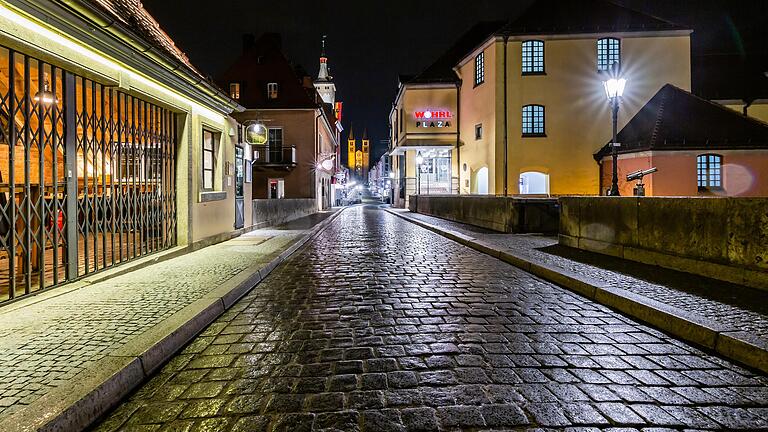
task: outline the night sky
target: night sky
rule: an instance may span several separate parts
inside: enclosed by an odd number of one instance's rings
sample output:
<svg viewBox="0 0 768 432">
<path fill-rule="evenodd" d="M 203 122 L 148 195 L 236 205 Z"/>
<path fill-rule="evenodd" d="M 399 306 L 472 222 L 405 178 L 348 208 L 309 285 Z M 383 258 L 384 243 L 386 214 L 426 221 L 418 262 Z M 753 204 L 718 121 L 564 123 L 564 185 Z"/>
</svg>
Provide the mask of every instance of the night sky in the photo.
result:
<svg viewBox="0 0 768 432">
<path fill-rule="evenodd" d="M 414 74 L 426 67 L 477 21 L 506 19 L 516 16 L 534 0 L 468 0 L 414 1 L 391 0 L 378 2 L 365 1 L 285 0 L 274 1 L 254 0 L 187 0 L 182 3 L 165 0 L 144 0 L 145 6 L 197 67 L 206 74 L 217 76 L 240 54 L 242 33 L 278 32 L 282 34 L 285 53 L 290 60 L 303 66 L 314 77 L 317 73 L 321 36 L 327 34 L 329 63 L 338 91 L 337 100 L 344 100 L 344 126 L 348 132 L 351 122 L 358 136 L 366 126 L 373 146 L 372 162 L 387 150 L 382 141 L 388 138 L 388 115 L 396 90 L 398 74 Z M 731 53 L 768 55 L 768 27 L 765 22 L 768 15 L 768 0 L 619 0 L 618 3 L 694 28 L 693 55 Z"/>
</svg>

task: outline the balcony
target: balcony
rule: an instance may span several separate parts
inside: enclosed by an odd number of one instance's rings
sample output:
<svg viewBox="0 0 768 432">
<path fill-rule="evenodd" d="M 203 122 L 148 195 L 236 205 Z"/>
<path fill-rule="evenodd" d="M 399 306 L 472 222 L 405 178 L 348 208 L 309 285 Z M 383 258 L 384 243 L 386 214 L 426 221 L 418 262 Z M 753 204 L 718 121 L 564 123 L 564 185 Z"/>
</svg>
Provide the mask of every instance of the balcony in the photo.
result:
<svg viewBox="0 0 768 432">
<path fill-rule="evenodd" d="M 283 170 L 287 171 L 291 170 L 297 165 L 296 152 L 296 146 L 257 145 L 253 147 L 253 168 L 260 171 L 275 170 Z"/>
</svg>

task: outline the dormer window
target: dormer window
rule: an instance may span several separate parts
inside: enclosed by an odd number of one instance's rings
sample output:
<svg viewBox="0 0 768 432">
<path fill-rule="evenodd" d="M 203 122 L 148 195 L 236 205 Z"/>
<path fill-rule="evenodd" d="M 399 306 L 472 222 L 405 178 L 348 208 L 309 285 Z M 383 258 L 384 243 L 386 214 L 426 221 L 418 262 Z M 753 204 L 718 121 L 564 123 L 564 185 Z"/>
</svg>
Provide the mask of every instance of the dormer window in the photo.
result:
<svg viewBox="0 0 768 432">
<path fill-rule="evenodd" d="M 230 96 L 232 99 L 239 100 L 240 98 L 240 83 L 230 83 L 229 87 L 230 91 Z"/>
<path fill-rule="evenodd" d="M 268 83 L 267 86 L 267 95 L 268 99 L 273 100 L 278 98 L 279 88 L 279 87 L 278 83 Z"/>
</svg>

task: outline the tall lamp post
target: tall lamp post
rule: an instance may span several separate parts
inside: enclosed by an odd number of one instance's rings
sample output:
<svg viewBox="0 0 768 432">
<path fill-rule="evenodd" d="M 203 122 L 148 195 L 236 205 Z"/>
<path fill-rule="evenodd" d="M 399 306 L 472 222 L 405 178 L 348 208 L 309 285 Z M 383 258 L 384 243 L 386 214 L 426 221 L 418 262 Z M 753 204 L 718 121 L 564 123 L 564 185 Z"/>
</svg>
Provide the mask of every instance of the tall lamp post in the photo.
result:
<svg viewBox="0 0 768 432">
<path fill-rule="evenodd" d="M 612 122 L 613 132 L 611 145 L 612 149 L 612 181 L 611 188 L 608 194 L 610 196 L 620 196 L 618 184 L 618 172 L 617 168 L 618 160 L 618 146 L 621 145 L 617 143 L 617 120 L 620 101 L 626 86 L 627 80 L 616 74 L 613 77 L 603 82 L 606 94 L 611 105 L 612 117 Z"/>
<path fill-rule="evenodd" d="M 420 195 L 420 176 L 421 166 L 424 160 L 420 153 L 418 153 L 416 159 L 415 158 L 416 164 L 416 170 L 417 178 L 416 176 L 417 186 L 417 195 Z"/>
</svg>

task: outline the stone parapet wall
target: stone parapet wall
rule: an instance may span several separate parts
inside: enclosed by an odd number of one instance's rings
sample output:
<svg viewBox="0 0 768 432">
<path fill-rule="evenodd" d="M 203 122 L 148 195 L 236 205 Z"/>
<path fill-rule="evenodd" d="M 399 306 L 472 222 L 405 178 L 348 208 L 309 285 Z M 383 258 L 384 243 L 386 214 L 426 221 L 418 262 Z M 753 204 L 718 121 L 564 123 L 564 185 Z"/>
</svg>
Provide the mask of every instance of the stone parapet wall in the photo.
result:
<svg viewBox="0 0 768 432">
<path fill-rule="evenodd" d="M 565 197 L 560 199 L 560 244 L 731 282 L 768 290 L 768 198 L 674 198 L 632 197 Z"/>
<path fill-rule="evenodd" d="M 318 211 L 316 199 L 257 199 L 252 201 L 253 205 L 253 223 L 255 228 L 273 225 L 277 225 L 309 215 Z"/>
<path fill-rule="evenodd" d="M 479 195 L 412 195 L 409 200 L 409 209 L 413 212 L 434 216 L 453 221 L 477 226 L 505 233 L 556 233 L 558 228 L 558 219 L 559 215 L 557 199 L 549 198 L 531 198 L 503 197 Z"/>
</svg>

